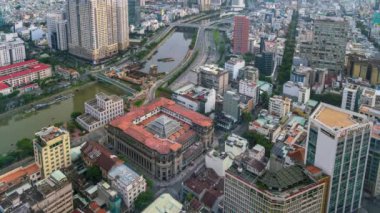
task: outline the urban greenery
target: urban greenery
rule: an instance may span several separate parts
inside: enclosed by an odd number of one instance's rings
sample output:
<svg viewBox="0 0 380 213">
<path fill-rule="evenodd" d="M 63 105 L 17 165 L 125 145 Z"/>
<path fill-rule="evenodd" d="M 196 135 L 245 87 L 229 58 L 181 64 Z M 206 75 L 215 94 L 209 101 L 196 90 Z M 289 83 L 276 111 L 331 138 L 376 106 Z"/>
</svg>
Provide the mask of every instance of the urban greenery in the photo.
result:
<svg viewBox="0 0 380 213">
<path fill-rule="evenodd" d="M 318 102 L 322 102 L 330 104 L 335 106 L 340 107 L 342 99 L 342 96 L 340 94 L 330 93 L 330 92 L 322 94 L 315 94 L 313 91 L 311 94 L 311 99 L 318 101 Z"/>
<path fill-rule="evenodd" d="M 179 76 L 187 70 L 194 61 L 196 58 L 199 52 L 197 51 L 195 51 L 191 56 L 191 57 L 181 69 L 177 71 L 173 71 L 175 72 L 173 75 L 167 82 L 168 85 L 172 84 Z"/>
<path fill-rule="evenodd" d="M 190 48 L 192 50 L 195 46 L 195 45 L 197 38 L 197 32 L 196 32 L 194 33 L 193 33 L 191 42 L 189 46 L 189 50 Z"/>
<path fill-rule="evenodd" d="M 149 178 L 143 177 L 146 179 L 147 187 L 146 191 L 139 194 L 134 203 L 135 205 L 135 211 L 138 212 L 142 212 L 148 205 L 152 203 L 154 199 L 153 187 L 153 183 Z"/>
<path fill-rule="evenodd" d="M 86 179 L 87 179 L 93 182 L 93 183 L 97 183 L 102 180 L 102 173 L 99 167 L 97 166 L 92 166 L 88 168 L 87 169 L 85 173 L 85 175 Z"/>
<path fill-rule="evenodd" d="M 243 133 L 243 137 L 247 139 L 249 143 L 249 147 L 251 148 L 255 145 L 257 144 L 262 145 L 265 149 L 265 155 L 268 157 L 270 157 L 270 153 L 273 146 L 273 144 L 266 138 L 262 135 L 255 132 L 250 131 Z"/>
<path fill-rule="evenodd" d="M 171 98 L 171 96 L 173 92 L 174 91 L 172 91 L 168 88 L 164 87 L 160 87 L 156 90 L 155 97 L 162 97 Z"/>
<path fill-rule="evenodd" d="M 281 66 L 279 67 L 278 74 L 278 84 L 277 89 L 278 91 L 282 89 L 282 85 L 290 79 L 290 73 L 293 61 L 293 57 L 295 48 L 296 41 L 295 43 L 296 29 L 298 22 L 298 11 L 294 11 L 291 22 L 289 25 L 287 35 L 283 57 Z"/>
<path fill-rule="evenodd" d="M 3 168 L 10 165 L 11 164 L 21 160 L 27 157 L 32 156 L 33 156 L 33 144 L 31 139 L 25 138 L 18 141 L 17 141 L 16 145 L 16 149 L 5 154 L 0 156 L 0 168 Z"/>
</svg>

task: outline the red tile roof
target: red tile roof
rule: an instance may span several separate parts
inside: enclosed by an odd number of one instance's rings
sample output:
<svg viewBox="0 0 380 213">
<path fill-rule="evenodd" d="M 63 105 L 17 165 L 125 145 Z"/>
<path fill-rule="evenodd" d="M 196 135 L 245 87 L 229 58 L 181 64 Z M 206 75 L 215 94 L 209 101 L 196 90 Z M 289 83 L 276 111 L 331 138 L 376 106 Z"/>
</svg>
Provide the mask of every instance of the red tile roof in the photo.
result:
<svg viewBox="0 0 380 213">
<path fill-rule="evenodd" d="M 306 170 L 310 172 L 310 173 L 314 175 L 315 174 L 321 173 L 321 169 L 318 168 L 312 165 L 308 165 L 307 167 L 306 165 Z"/>
<path fill-rule="evenodd" d="M 6 84 L 2 82 L 0 82 L 0 90 L 1 90 L 9 88 L 10 87 Z"/>
<path fill-rule="evenodd" d="M 133 124 L 134 120 L 153 111 L 158 108 L 164 108 L 176 113 L 190 120 L 194 123 L 201 126 L 206 127 L 211 127 L 213 124 L 211 119 L 205 116 L 198 113 L 185 108 L 177 104 L 173 101 L 165 98 L 161 98 L 156 100 L 152 103 L 133 110 L 123 116 L 117 118 L 110 122 L 111 126 L 121 129 L 126 134 L 130 136 L 136 140 L 142 143 L 151 149 L 155 150 L 161 154 L 167 154 L 171 151 L 175 151 L 179 150 L 182 146 L 181 144 L 165 139 L 161 139 L 156 137 L 150 132 L 143 127 L 145 126 Z M 187 131 L 186 125 L 188 124 L 183 124 L 183 128 Z M 177 134 L 177 139 L 182 136 Z M 146 122 L 142 122 L 140 123 L 146 124 Z"/>
<path fill-rule="evenodd" d="M 43 64 L 39 64 L 32 66 L 25 70 L 14 73 L 8 75 L 2 76 L 0 76 L 0 81 L 4 81 L 9 79 L 21 76 L 24 76 L 33 73 L 41 71 L 46 69 L 50 67 L 49 65 Z"/>
<path fill-rule="evenodd" d="M 13 170 L 0 176 L 0 183 L 10 183 L 16 181 L 21 178 L 25 176 L 28 176 L 36 173 L 40 171 L 40 169 L 36 163 L 33 163 L 25 167 L 20 167 Z"/>
<path fill-rule="evenodd" d="M 300 163 L 303 163 L 305 158 L 305 149 L 301 147 L 298 147 L 296 150 L 288 153 L 288 156 L 293 160 Z"/>
<path fill-rule="evenodd" d="M 124 162 L 118 158 L 118 157 L 114 155 L 106 148 L 97 142 L 91 141 L 85 144 L 81 149 L 82 153 L 91 160 L 94 164 L 98 166 L 107 172 L 112 169 L 113 166 L 119 164 Z M 99 153 L 98 156 L 94 154 Z"/>
<path fill-rule="evenodd" d="M 18 63 L 5 66 L 1 67 L 0 68 L 0 72 L 2 72 L 6 70 L 15 68 L 20 67 L 24 67 L 34 63 L 38 63 L 38 61 L 33 59 L 34 60 L 29 60 L 22 62 Z"/>
</svg>

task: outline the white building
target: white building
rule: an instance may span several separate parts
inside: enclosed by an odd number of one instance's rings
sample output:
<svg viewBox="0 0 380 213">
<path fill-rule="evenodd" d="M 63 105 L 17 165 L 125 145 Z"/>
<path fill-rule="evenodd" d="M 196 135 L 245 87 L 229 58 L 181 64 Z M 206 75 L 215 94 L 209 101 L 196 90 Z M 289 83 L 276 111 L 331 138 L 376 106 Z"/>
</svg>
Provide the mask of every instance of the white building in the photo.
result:
<svg viewBox="0 0 380 213">
<path fill-rule="evenodd" d="M 291 81 L 287 81 L 283 86 L 283 94 L 286 96 L 291 98 L 299 103 L 301 103 L 305 104 L 310 98 L 310 88 L 308 87 L 302 86 L 302 84 L 300 83 L 295 83 Z"/>
<path fill-rule="evenodd" d="M 192 84 L 188 84 L 178 89 L 172 94 L 172 98 L 176 103 L 181 105 L 191 110 L 203 113 L 207 113 L 211 112 L 216 109 L 215 108 L 216 96 L 216 92 L 214 89 L 210 89 Z"/>
<path fill-rule="evenodd" d="M 358 105 L 358 95 L 359 86 L 351 84 L 347 84 L 349 85 L 346 85 L 343 91 L 343 95 L 342 99 L 341 108 L 349 110 L 354 111 L 356 106 Z"/>
<path fill-rule="evenodd" d="M 308 136 L 306 146 L 306 153 L 305 164 L 314 165 L 319 168 L 326 174 L 330 176 L 329 195 L 327 202 L 327 212 L 356 212 L 361 208 L 361 204 L 365 174 L 370 143 L 372 124 L 364 115 L 323 103 L 322 102 L 310 117 L 308 129 Z"/>
<path fill-rule="evenodd" d="M 132 206 L 135 200 L 139 194 L 146 191 L 146 182 L 142 175 L 139 175 L 124 164 L 119 165 L 114 167 L 110 170 L 108 174 L 108 178 L 111 183 L 112 187 L 120 194 L 127 208 L 130 209 Z"/>
<path fill-rule="evenodd" d="M 24 61 L 26 57 L 24 41 L 18 37 L 17 33 L 9 33 L 11 34 L 0 33 L 0 67 Z"/>
<path fill-rule="evenodd" d="M 53 49 L 60 50 L 67 50 L 67 22 L 68 21 L 64 20 L 64 16 L 63 13 L 57 12 L 59 13 L 50 13 L 46 15 L 46 19 L 48 32 L 47 37 L 49 47 Z"/>
<path fill-rule="evenodd" d="M 235 80 L 238 76 L 239 72 L 239 70 L 245 66 L 245 61 L 243 59 L 237 58 L 232 58 L 226 62 L 225 63 L 225 70 L 228 71 L 229 75 L 229 77 L 231 80 Z"/>
<path fill-rule="evenodd" d="M 258 84 L 252 81 L 248 80 L 240 80 L 239 83 L 239 93 L 250 97 L 253 98 L 255 107 L 258 103 L 259 99 L 259 91 Z"/>
<path fill-rule="evenodd" d="M 231 0 L 231 6 L 233 11 L 239 11 L 244 9 L 245 7 L 245 1 L 243 0 Z"/>
<path fill-rule="evenodd" d="M 290 111 L 291 105 L 291 99 L 285 97 L 284 99 L 282 96 L 274 96 L 270 98 L 269 103 L 269 113 L 276 116 L 283 117 L 287 115 Z"/>
<path fill-rule="evenodd" d="M 107 95 L 103 93 L 96 94 L 96 98 L 89 101 L 85 102 L 85 113 L 77 117 L 76 121 L 85 129 L 90 132 L 98 128 L 103 126 L 108 123 L 116 117 L 124 114 L 124 104 L 123 99 L 115 95 Z"/>
<path fill-rule="evenodd" d="M 225 171 L 230 168 L 230 167 L 233 163 L 234 158 L 239 155 L 246 151 L 248 148 L 248 142 L 246 139 L 234 134 L 233 134 L 229 136 L 225 142 L 225 152 L 219 152 L 215 150 L 212 150 L 206 154 L 205 158 L 205 162 L 206 168 L 210 168 L 214 170 L 217 175 L 223 177 L 225 176 Z"/>
<path fill-rule="evenodd" d="M 2 82 L 0 82 L 0 94 L 4 95 L 8 95 L 12 93 L 13 92 L 13 88 Z"/>
<path fill-rule="evenodd" d="M 248 80 L 255 82 L 258 82 L 259 80 L 259 72 L 258 68 L 251 66 L 246 66 L 242 68 L 241 68 L 239 72 L 242 73 L 238 75 L 242 75 L 243 79 Z"/>
<path fill-rule="evenodd" d="M 364 87 L 361 93 L 360 99 L 360 103 L 361 105 L 365 105 L 369 107 L 379 108 L 380 106 L 380 90 L 376 90 L 371 88 Z"/>
</svg>

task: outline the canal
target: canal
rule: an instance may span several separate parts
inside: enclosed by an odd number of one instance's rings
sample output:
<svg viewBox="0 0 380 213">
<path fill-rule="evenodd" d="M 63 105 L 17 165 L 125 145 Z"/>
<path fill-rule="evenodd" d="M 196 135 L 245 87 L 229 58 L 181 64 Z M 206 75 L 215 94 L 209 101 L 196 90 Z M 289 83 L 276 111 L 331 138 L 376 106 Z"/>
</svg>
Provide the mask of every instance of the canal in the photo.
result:
<svg viewBox="0 0 380 213">
<path fill-rule="evenodd" d="M 84 102 L 95 97 L 95 94 L 99 92 L 103 92 L 107 94 L 125 95 L 123 92 L 114 86 L 102 83 L 96 83 L 91 85 L 85 86 L 77 90 L 72 92 L 73 96 L 65 100 L 50 106 L 48 108 L 26 114 L 24 112 L 20 112 L 14 115 L 0 117 L 0 154 L 2 154 L 13 149 L 17 141 L 23 138 L 33 138 L 35 132 L 46 126 L 54 124 L 54 123 L 63 122 L 70 120 L 71 113 L 75 111 L 84 112 Z"/>
<path fill-rule="evenodd" d="M 191 40 L 194 32 L 187 32 L 175 31 L 165 40 L 163 42 L 158 48 L 156 53 L 151 56 L 144 65 L 142 69 L 142 72 L 148 73 L 150 69 L 151 65 L 157 65 L 158 69 L 158 72 L 170 72 L 183 60 L 187 53 L 189 49 L 189 45 L 191 44 Z M 172 61 L 166 61 L 168 62 L 158 61 L 163 58 L 168 58 L 175 59 Z"/>
</svg>

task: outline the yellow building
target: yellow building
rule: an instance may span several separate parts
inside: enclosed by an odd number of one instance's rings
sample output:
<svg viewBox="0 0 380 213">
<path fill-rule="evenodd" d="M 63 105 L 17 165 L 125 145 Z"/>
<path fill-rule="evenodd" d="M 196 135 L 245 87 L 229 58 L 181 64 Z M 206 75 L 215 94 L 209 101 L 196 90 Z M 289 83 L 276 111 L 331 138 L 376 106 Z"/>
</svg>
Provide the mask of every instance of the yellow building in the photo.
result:
<svg viewBox="0 0 380 213">
<path fill-rule="evenodd" d="M 70 137 L 68 132 L 62 129 L 52 126 L 50 127 L 44 128 L 39 132 L 36 133 L 36 138 L 34 141 L 34 151 L 35 161 L 41 169 L 41 176 L 44 178 L 48 177 L 54 171 L 68 167 L 71 165 L 70 146 Z"/>
<path fill-rule="evenodd" d="M 349 76 L 353 78 L 362 78 L 362 80 L 364 80 L 368 81 L 371 85 L 375 85 L 380 83 L 380 61 L 375 59 L 370 59 L 363 57 L 365 56 L 357 55 L 350 55 L 348 56 L 347 71 Z"/>
</svg>

